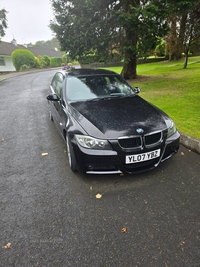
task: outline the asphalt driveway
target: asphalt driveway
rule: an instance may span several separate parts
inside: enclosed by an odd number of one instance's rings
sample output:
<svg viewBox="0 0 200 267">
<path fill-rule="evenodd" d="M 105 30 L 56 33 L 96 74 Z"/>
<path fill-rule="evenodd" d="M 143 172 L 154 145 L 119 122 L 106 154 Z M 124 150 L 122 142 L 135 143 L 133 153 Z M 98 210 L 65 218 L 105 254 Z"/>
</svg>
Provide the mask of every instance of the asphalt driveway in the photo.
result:
<svg viewBox="0 0 200 267">
<path fill-rule="evenodd" d="M 10 78 L 0 82 L 1 103 L 0 110 L 0 266 L 10 267 L 49 266 L 55 267 L 82 266 L 144 267 L 200 266 L 200 155 L 193 152 L 181 146 L 180 151 L 175 156 L 152 171 L 136 175 L 98 175 L 85 176 L 78 173 L 72 173 L 68 165 L 65 143 L 60 137 L 54 125 L 49 119 L 46 97 L 51 79 L 56 70 L 51 70 Z M 42 153 L 48 153 L 45 157 Z"/>
</svg>

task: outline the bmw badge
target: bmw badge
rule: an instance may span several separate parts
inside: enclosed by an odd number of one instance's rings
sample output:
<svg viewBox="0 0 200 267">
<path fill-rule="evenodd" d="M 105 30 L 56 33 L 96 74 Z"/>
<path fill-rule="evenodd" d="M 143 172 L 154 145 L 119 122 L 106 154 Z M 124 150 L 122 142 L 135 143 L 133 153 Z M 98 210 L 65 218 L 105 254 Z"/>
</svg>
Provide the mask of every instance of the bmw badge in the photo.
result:
<svg viewBox="0 0 200 267">
<path fill-rule="evenodd" d="M 145 131 L 143 129 L 139 128 L 135 131 L 137 131 L 137 133 L 143 133 Z"/>
</svg>

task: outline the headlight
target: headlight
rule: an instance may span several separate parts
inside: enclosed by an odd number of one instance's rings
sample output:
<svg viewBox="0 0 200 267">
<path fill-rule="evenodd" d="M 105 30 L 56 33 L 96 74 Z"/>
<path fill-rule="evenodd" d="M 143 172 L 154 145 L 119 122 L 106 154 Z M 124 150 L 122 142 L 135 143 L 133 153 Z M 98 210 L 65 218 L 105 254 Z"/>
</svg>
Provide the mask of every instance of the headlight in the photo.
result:
<svg viewBox="0 0 200 267">
<path fill-rule="evenodd" d="M 76 139 L 79 144 L 80 145 L 85 148 L 94 149 L 99 149 L 110 150 L 112 149 L 110 145 L 107 140 L 102 140 L 94 138 L 89 136 L 79 135 L 75 135 Z"/>
<path fill-rule="evenodd" d="M 168 138 L 173 135 L 176 131 L 176 127 L 173 121 L 171 121 L 171 125 L 168 129 L 168 131 L 167 138 Z"/>
</svg>

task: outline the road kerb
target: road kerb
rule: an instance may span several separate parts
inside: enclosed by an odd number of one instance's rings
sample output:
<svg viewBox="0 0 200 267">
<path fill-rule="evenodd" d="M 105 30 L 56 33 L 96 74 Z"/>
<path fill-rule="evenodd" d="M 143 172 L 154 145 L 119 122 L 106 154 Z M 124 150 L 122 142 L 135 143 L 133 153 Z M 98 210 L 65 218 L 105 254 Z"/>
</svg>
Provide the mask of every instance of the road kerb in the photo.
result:
<svg viewBox="0 0 200 267">
<path fill-rule="evenodd" d="M 187 148 L 199 154 L 200 154 L 200 140 L 184 133 L 180 132 L 180 143 Z"/>
</svg>

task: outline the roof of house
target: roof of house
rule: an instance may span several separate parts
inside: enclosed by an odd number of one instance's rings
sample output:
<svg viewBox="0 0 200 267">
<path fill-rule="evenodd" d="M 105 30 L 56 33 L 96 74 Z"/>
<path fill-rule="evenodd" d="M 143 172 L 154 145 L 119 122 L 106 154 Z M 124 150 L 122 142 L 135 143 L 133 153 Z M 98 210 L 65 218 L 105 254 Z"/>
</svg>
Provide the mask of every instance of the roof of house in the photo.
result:
<svg viewBox="0 0 200 267">
<path fill-rule="evenodd" d="M 17 46 L 13 44 L 6 42 L 0 41 L 0 56 L 7 55 L 7 56 L 11 56 L 12 52 L 18 49 L 26 49 L 32 52 L 36 57 L 40 55 L 42 55 L 40 56 L 46 55 L 50 57 L 62 57 L 62 54 L 57 51 L 53 49 L 47 49 L 39 47 L 26 47 L 22 45 L 17 45 Z"/>
<path fill-rule="evenodd" d="M 27 49 L 33 53 L 36 57 L 40 55 L 42 56 L 46 55 L 50 57 L 62 57 L 62 54 L 57 51 L 54 49 L 48 49 L 40 47 L 28 47 Z"/>
<path fill-rule="evenodd" d="M 18 49 L 20 48 L 10 43 L 1 41 L 0 44 L 0 55 L 6 55 L 10 56 L 14 50 L 15 51 L 17 49 Z"/>
</svg>

